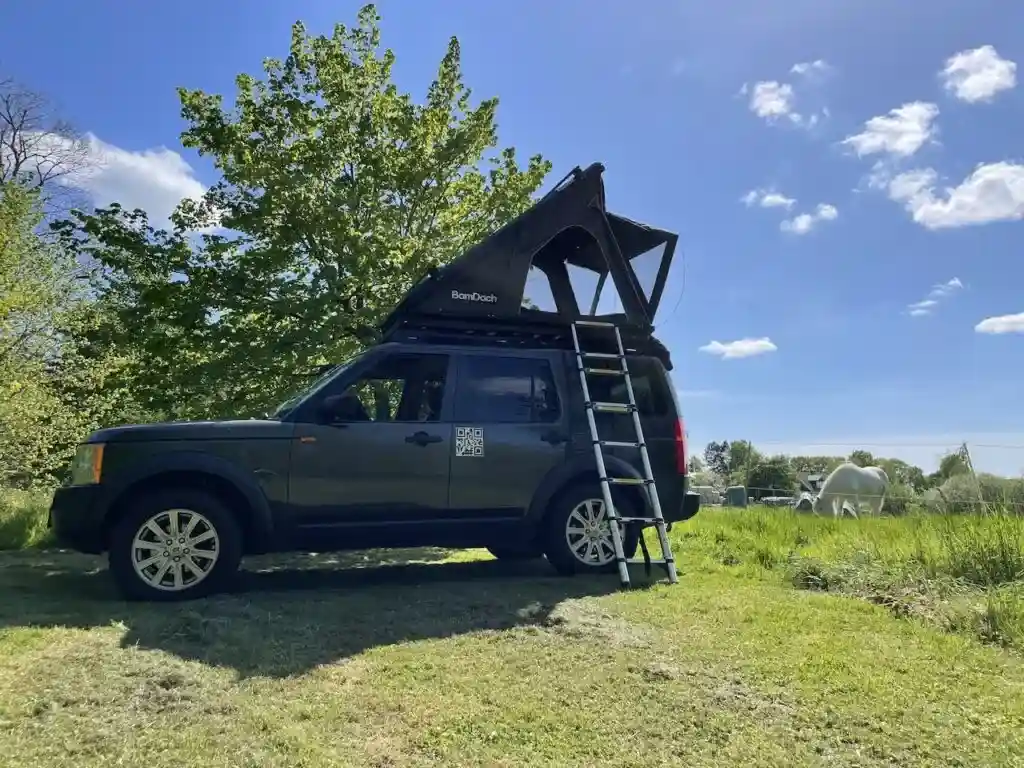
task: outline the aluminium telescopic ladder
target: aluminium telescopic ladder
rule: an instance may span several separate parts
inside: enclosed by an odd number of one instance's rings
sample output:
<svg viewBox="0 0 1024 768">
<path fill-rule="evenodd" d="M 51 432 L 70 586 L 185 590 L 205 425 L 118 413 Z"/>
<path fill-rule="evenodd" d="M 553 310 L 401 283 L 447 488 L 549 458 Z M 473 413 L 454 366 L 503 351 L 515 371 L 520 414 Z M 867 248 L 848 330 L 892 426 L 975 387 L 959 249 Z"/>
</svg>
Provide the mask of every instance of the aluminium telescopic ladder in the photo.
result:
<svg viewBox="0 0 1024 768">
<path fill-rule="evenodd" d="M 678 577 L 643 432 L 620 330 L 615 323 L 584 320 L 577 320 L 572 323 L 572 334 L 583 397 L 605 508 L 622 587 L 630 587 L 629 565 L 643 563 L 649 576 L 651 564 L 664 565 L 670 584 L 678 584 Z M 653 517 L 621 517 L 614 506 L 611 489 L 612 485 L 641 485 L 647 492 Z M 610 477 L 608 473 L 603 451 L 604 447 L 631 447 L 639 450 L 644 477 Z M 595 412 L 604 412 L 616 414 L 631 414 L 636 437 L 635 441 L 627 442 L 604 440 L 598 434 Z M 592 401 L 588 384 L 588 375 L 622 377 L 628 398 L 628 403 Z M 581 347 L 578 328 L 613 330 L 617 349 L 616 353 L 584 351 Z M 644 558 L 625 558 L 620 525 L 641 525 L 639 544 Z M 643 536 L 643 527 L 656 527 L 663 558 L 652 560 Z M 618 360 L 619 368 L 590 367 L 587 363 L 588 359 Z"/>
</svg>

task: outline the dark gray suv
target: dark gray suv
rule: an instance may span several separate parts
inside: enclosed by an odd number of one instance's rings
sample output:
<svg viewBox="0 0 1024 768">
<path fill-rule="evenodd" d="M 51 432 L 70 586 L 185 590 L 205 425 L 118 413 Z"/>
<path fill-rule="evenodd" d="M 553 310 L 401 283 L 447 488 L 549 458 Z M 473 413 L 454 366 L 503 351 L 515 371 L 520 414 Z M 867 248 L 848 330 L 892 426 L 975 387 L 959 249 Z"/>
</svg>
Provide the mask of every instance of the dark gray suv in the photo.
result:
<svg viewBox="0 0 1024 768">
<path fill-rule="evenodd" d="M 616 564 L 581 387 L 572 327 L 581 316 L 610 324 L 621 337 L 662 512 L 668 524 L 696 515 L 701 497 L 687 492 L 686 447 L 682 418 L 670 378 L 671 360 L 650 325 L 663 288 L 676 236 L 604 211 L 601 165 L 575 171 L 531 209 L 444 268 L 428 272 L 387 318 L 375 343 L 357 357 L 331 369 L 265 419 L 132 425 L 96 431 L 77 451 L 70 483 L 55 493 L 49 518 L 59 540 L 84 553 L 109 552 L 110 570 L 125 596 L 167 600 L 206 594 L 225 585 L 246 554 L 296 550 L 320 551 L 411 546 L 486 547 L 498 558 L 546 558 L 562 574 L 615 569 Z M 643 479 L 632 414 L 596 413 L 600 439 L 623 444 L 603 449 L 608 476 Z M 634 519 L 654 516 L 647 485 L 615 485 L 613 498 L 620 516 Z M 592 401 L 627 403 L 626 383 L 621 374 L 595 377 L 589 390 Z M 568 278 L 569 268 L 592 271 L 598 288 L 585 314 Z M 532 271 L 548 276 L 554 307 L 544 310 L 523 299 Z M 633 259 L 656 250 L 655 276 L 644 291 Z M 610 277 L 623 312 L 601 314 L 598 304 Z M 623 532 L 627 558 L 637 550 L 642 523 L 627 523 Z M 586 342 L 616 364 L 622 359 L 607 335 Z"/>
<path fill-rule="evenodd" d="M 498 558 L 546 557 L 563 574 L 615 566 L 573 354 L 563 350 L 505 350 L 387 342 L 333 369 L 265 420 L 167 423 L 118 427 L 97 432 L 78 450 L 71 484 L 56 491 L 50 516 L 58 538 L 70 547 L 89 553 L 109 552 L 111 572 L 125 595 L 158 600 L 200 595 L 222 586 L 237 568 L 242 555 L 285 550 L 331 550 L 413 546 L 486 547 Z M 682 423 L 669 377 L 657 357 L 633 357 L 628 360 L 663 514 L 669 523 L 695 515 L 700 496 L 686 493 L 686 455 Z M 651 515 L 643 487 L 615 487 L 620 516 Z M 640 477 L 641 466 L 629 448 L 608 448 L 605 455 L 610 475 Z M 615 414 L 600 414 L 607 440 L 626 439 L 632 422 Z M 581 519 L 604 526 L 604 534 L 594 547 L 583 534 Z M 623 401 L 620 382 L 608 382 L 600 400 Z M 636 531 L 626 531 L 627 557 L 637 550 Z"/>
</svg>

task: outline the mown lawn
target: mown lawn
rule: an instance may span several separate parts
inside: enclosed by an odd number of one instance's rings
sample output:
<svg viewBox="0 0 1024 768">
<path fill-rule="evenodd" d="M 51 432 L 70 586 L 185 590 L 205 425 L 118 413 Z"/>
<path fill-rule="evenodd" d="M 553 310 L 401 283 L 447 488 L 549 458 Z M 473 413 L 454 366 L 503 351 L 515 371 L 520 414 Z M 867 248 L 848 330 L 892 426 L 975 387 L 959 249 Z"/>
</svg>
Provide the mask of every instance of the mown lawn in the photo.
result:
<svg viewBox="0 0 1024 768">
<path fill-rule="evenodd" d="M 261 558 L 250 561 L 235 593 L 175 607 L 117 601 L 100 559 L 55 552 L 0 552 L 0 764 L 29 767 L 158 766 L 598 766 L 1024 766 L 1024 661 L 1009 633 L 986 638 L 970 623 L 947 623 L 939 608 L 952 588 L 961 602 L 953 612 L 976 609 L 1018 587 L 1012 582 L 980 586 L 958 574 L 940 523 L 900 520 L 840 521 L 797 518 L 783 512 L 709 510 L 696 525 L 676 528 L 683 582 L 618 593 L 616 579 L 557 579 L 544 562 L 509 565 L 477 552 L 417 551 Z M 921 610 L 900 610 L 880 594 L 899 595 L 929 571 L 929 585 L 911 599 Z"/>
</svg>

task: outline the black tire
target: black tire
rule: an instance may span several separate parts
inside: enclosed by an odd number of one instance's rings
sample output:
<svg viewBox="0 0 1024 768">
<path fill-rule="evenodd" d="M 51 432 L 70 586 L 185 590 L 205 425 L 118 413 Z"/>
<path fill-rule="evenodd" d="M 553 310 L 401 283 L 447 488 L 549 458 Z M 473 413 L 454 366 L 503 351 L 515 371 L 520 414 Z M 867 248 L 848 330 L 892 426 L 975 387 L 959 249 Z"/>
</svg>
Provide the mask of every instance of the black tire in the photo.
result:
<svg viewBox="0 0 1024 768">
<path fill-rule="evenodd" d="M 492 545 L 487 547 L 487 550 L 496 558 L 500 560 L 513 561 L 519 561 L 542 558 L 544 555 L 544 550 L 537 546 Z"/>
<path fill-rule="evenodd" d="M 593 565 L 585 563 L 576 557 L 569 545 L 566 533 L 569 519 L 576 507 L 589 500 L 601 501 L 602 497 L 600 487 L 595 483 L 581 483 L 570 487 L 556 498 L 544 519 L 542 537 L 544 551 L 549 561 L 559 574 L 568 576 L 579 573 L 613 573 L 617 567 L 613 554 L 608 562 Z M 623 543 L 624 554 L 628 558 L 634 555 L 639 542 L 639 529 L 632 525 L 626 527 Z M 623 494 L 616 493 L 613 498 L 619 516 L 637 516 L 634 506 Z"/>
<path fill-rule="evenodd" d="M 110 571 L 119 589 L 127 599 L 166 602 L 200 598 L 225 588 L 238 571 L 242 553 L 242 531 L 232 512 L 215 495 L 196 489 L 162 489 L 130 500 L 128 510 L 111 531 L 108 559 Z M 150 551 L 160 561 L 142 570 L 155 580 L 164 564 L 170 565 L 159 583 L 163 583 L 176 572 L 180 575 L 182 586 L 161 588 L 146 580 L 135 568 L 135 534 L 146 537 L 145 544 L 155 544 L 155 531 L 141 532 L 146 523 L 167 513 L 167 519 L 157 519 L 158 528 L 168 536 L 171 510 L 180 510 L 188 513 L 174 515 L 180 526 L 195 520 L 194 537 L 205 540 L 194 543 L 190 549 L 182 536 L 164 543 L 167 549 L 141 547 L 139 551 Z M 213 566 L 206 568 L 201 577 L 191 568 L 196 564 L 201 571 L 204 564 L 211 562 Z"/>
</svg>

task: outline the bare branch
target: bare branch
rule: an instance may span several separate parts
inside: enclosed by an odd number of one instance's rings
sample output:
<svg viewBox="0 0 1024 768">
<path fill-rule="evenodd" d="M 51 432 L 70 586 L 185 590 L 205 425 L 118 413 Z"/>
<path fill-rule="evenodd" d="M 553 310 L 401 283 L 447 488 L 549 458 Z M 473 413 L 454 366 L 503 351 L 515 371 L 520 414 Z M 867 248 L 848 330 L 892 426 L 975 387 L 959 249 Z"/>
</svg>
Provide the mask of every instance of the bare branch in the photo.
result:
<svg viewBox="0 0 1024 768">
<path fill-rule="evenodd" d="M 56 194 L 69 188 L 60 182 L 87 169 L 91 163 L 88 142 L 70 124 L 55 115 L 52 106 L 43 95 L 22 86 L 12 79 L 0 79 L 0 182 L 18 181 Z"/>
</svg>

